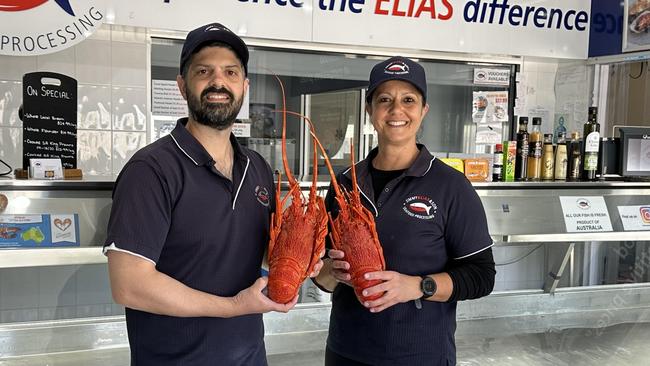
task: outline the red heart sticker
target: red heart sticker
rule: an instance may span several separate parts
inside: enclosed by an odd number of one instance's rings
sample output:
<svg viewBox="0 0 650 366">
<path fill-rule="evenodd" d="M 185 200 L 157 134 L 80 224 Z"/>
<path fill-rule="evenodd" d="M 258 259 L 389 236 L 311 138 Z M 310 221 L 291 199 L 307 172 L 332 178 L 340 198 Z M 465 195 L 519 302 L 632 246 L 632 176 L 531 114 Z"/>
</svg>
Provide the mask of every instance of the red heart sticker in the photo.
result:
<svg viewBox="0 0 650 366">
<path fill-rule="evenodd" d="M 54 225 L 62 231 L 66 231 L 71 225 L 72 224 L 72 220 L 69 218 L 67 218 L 63 220 L 57 218 L 57 219 L 54 220 Z"/>
</svg>

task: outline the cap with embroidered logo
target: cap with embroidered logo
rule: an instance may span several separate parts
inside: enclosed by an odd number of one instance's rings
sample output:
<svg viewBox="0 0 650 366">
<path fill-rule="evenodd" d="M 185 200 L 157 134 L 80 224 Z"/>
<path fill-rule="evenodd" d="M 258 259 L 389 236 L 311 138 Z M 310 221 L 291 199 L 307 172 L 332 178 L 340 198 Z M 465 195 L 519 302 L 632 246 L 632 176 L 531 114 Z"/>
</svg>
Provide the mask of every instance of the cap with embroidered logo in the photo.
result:
<svg viewBox="0 0 650 366">
<path fill-rule="evenodd" d="M 200 50 L 204 45 L 214 42 L 221 42 L 231 47 L 242 63 L 245 72 L 247 75 L 247 65 L 249 58 L 249 54 L 248 49 L 243 40 L 228 28 L 219 23 L 213 23 L 199 27 L 189 32 L 183 45 L 180 60 L 180 73 L 182 74 L 184 66 L 190 59 L 192 55 Z"/>
<path fill-rule="evenodd" d="M 396 56 L 379 63 L 374 66 L 370 74 L 369 86 L 366 93 L 366 101 L 370 103 L 374 92 L 378 86 L 387 81 L 394 80 L 400 80 L 408 82 L 417 88 L 422 95 L 425 103 L 427 98 L 427 88 L 426 77 L 424 69 L 420 64 L 406 57 Z"/>
</svg>

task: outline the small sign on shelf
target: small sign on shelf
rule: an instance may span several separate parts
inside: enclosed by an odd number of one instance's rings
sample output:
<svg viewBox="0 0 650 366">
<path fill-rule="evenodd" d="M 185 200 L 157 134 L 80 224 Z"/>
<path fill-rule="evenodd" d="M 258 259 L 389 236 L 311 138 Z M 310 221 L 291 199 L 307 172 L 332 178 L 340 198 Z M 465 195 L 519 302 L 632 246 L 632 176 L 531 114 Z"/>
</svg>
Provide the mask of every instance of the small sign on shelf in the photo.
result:
<svg viewBox="0 0 650 366">
<path fill-rule="evenodd" d="M 33 179 L 63 179 L 64 177 L 61 159 L 55 158 L 51 158 L 47 159 L 30 159 L 29 177 Z"/>
<path fill-rule="evenodd" d="M 603 196 L 560 196 L 560 200 L 567 232 L 571 233 L 584 232 L 609 232 L 613 231 L 610 216 Z"/>
</svg>

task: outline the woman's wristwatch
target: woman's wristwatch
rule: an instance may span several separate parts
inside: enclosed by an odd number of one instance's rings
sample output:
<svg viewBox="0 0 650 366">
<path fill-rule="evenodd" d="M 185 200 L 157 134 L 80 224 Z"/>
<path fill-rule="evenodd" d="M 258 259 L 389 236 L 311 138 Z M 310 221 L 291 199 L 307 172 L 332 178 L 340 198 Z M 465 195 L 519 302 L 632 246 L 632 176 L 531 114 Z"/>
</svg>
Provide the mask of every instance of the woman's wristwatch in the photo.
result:
<svg viewBox="0 0 650 366">
<path fill-rule="evenodd" d="M 421 276 L 422 280 L 420 284 L 420 290 L 422 291 L 423 295 L 420 299 L 425 299 L 430 297 L 434 295 L 436 293 L 437 289 L 437 285 L 435 281 L 432 277 L 428 276 Z"/>
</svg>

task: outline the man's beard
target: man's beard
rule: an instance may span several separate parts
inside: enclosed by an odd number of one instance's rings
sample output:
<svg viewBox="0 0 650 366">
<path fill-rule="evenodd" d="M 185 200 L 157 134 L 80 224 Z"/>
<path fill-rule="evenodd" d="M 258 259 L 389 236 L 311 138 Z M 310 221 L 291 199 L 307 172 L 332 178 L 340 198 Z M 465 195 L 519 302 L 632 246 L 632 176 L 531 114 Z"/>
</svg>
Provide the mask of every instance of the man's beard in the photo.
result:
<svg viewBox="0 0 650 366">
<path fill-rule="evenodd" d="M 233 125 L 243 102 L 243 96 L 237 100 L 230 91 L 224 88 L 208 87 L 201 93 L 201 97 L 197 98 L 186 84 L 187 101 L 189 113 L 193 120 L 201 124 L 220 130 L 226 129 Z M 228 95 L 230 99 L 230 103 L 209 103 L 206 96 L 210 93 L 220 93 Z"/>
</svg>

